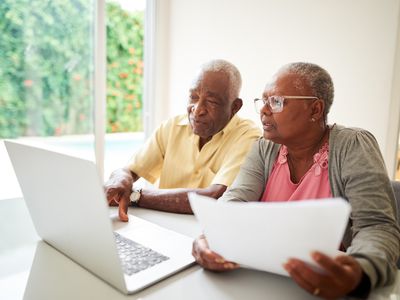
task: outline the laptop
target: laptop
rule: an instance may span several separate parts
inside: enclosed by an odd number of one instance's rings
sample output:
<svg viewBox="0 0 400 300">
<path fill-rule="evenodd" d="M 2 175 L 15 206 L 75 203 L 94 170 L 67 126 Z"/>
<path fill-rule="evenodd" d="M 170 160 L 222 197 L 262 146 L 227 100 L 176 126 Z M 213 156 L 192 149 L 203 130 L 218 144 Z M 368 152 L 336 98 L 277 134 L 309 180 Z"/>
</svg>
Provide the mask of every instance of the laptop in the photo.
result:
<svg viewBox="0 0 400 300">
<path fill-rule="evenodd" d="M 290 258 L 297 258 L 306 262 L 316 270 L 322 270 L 310 257 L 311 252 L 317 250 L 334 257 L 342 252 L 338 251 L 351 211 L 350 204 L 342 198 L 331 198 L 312 200 L 281 202 L 222 202 L 194 193 L 188 193 L 192 210 L 202 227 L 211 249 L 221 255 L 226 259 L 237 263 L 244 267 L 275 273 L 280 275 L 289 276 L 283 265 Z"/>
<path fill-rule="evenodd" d="M 115 218 L 113 222 L 110 216 L 110 212 L 98 174 L 96 166 L 93 162 L 58 152 L 10 141 L 4 141 L 16 174 L 29 212 L 37 232 L 43 240 L 89 271 L 124 293 L 129 294 L 134 293 L 171 275 L 193 264 L 194 260 L 191 253 L 193 239 L 131 215 L 128 223 L 121 222 Z"/>
</svg>

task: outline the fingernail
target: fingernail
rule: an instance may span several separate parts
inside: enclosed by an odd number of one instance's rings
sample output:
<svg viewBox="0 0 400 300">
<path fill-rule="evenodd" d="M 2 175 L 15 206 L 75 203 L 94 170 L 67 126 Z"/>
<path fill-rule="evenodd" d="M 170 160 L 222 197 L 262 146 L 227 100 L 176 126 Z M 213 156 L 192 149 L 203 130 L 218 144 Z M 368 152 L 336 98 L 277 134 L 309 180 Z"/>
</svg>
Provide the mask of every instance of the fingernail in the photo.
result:
<svg viewBox="0 0 400 300">
<path fill-rule="evenodd" d="M 225 269 L 233 269 L 234 267 L 235 266 L 231 263 L 225 263 L 224 266 Z"/>
<path fill-rule="evenodd" d="M 317 261 L 321 259 L 321 255 L 317 252 L 312 252 L 311 255 L 313 259 Z"/>
<path fill-rule="evenodd" d="M 290 263 L 287 262 L 283 264 L 283 268 L 287 271 L 290 272 L 292 268 L 290 264 Z"/>
<path fill-rule="evenodd" d="M 215 261 L 217 263 L 225 263 L 225 260 L 221 258 L 216 258 Z"/>
</svg>

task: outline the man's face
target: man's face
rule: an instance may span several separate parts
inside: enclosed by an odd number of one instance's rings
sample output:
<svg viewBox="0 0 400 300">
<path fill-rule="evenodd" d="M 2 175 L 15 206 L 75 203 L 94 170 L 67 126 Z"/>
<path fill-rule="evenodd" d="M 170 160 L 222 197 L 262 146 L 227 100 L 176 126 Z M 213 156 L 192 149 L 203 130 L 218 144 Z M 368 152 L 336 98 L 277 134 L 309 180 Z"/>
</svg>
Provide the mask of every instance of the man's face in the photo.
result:
<svg viewBox="0 0 400 300">
<path fill-rule="evenodd" d="M 214 135 L 224 128 L 236 111 L 233 108 L 233 103 L 235 99 L 230 99 L 229 90 L 229 83 L 227 75 L 222 72 L 205 72 L 198 77 L 190 91 L 189 101 L 187 109 L 188 113 L 189 121 L 194 133 L 203 139 L 208 140 Z"/>
</svg>

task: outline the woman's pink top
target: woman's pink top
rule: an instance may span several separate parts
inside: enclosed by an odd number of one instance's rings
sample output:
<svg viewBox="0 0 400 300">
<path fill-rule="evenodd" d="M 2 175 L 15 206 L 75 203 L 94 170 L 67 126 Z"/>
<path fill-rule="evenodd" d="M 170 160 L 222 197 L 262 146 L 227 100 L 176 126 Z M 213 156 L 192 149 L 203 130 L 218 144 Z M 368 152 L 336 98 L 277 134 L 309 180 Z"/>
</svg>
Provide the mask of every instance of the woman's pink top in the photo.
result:
<svg viewBox="0 0 400 300">
<path fill-rule="evenodd" d="M 329 183 L 328 170 L 328 156 L 329 150 L 328 143 L 325 143 L 319 151 L 313 157 L 314 163 L 298 183 L 293 183 L 290 178 L 290 172 L 287 160 L 287 147 L 283 145 L 280 148 L 278 156 L 271 173 L 266 184 L 266 188 L 260 201 L 292 201 L 310 199 L 327 198 L 332 197 Z"/>
</svg>

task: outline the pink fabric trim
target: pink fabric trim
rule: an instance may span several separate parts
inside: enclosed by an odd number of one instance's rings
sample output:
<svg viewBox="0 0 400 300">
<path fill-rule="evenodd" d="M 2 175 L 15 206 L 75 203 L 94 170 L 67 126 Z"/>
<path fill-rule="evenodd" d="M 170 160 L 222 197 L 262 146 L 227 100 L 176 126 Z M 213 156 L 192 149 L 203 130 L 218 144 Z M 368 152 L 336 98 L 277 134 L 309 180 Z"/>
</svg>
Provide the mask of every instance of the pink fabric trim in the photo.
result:
<svg viewBox="0 0 400 300">
<path fill-rule="evenodd" d="M 332 194 L 330 189 L 328 171 L 328 166 L 329 146 L 327 141 L 313 157 L 314 163 L 298 183 L 293 183 L 290 178 L 290 172 L 287 160 L 287 147 L 283 145 L 280 148 L 278 156 L 268 180 L 261 201 L 292 201 L 310 199 L 331 198 Z"/>
</svg>

